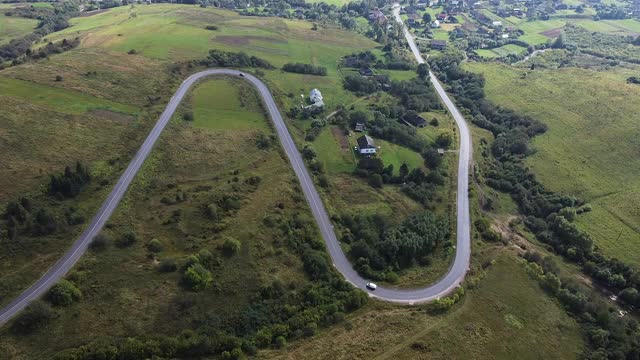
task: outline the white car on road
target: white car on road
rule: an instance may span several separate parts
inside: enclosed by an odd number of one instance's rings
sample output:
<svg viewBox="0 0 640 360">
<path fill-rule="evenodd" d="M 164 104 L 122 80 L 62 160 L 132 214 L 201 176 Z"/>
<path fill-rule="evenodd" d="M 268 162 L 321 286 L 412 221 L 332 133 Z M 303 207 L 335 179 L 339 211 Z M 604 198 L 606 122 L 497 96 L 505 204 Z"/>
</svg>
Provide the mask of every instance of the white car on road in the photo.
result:
<svg viewBox="0 0 640 360">
<path fill-rule="evenodd" d="M 375 283 L 370 282 L 366 284 L 366 287 L 371 290 L 376 290 L 377 286 Z"/>
</svg>

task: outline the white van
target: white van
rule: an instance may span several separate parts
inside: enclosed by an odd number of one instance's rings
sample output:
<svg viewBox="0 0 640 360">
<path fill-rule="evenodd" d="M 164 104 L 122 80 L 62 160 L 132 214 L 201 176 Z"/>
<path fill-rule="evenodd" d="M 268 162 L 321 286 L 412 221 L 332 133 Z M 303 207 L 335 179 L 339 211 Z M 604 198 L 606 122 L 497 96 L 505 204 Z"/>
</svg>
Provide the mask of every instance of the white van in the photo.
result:
<svg viewBox="0 0 640 360">
<path fill-rule="evenodd" d="M 375 283 L 374 283 L 371 282 L 366 284 L 366 287 L 371 290 L 376 290 L 377 286 Z"/>
</svg>

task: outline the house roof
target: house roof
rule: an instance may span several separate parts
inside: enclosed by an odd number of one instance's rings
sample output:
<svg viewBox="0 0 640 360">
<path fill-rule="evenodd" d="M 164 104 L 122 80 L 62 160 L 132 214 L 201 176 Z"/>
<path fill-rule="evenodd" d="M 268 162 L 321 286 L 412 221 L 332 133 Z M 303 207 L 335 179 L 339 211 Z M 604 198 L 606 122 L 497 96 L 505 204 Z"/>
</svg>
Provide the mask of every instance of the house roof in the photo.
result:
<svg viewBox="0 0 640 360">
<path fill-rule="evenodd" d="M 442 46 L 446 46 L 446 40 L 431 40 L 431 45 Z"/>
<path fill-rule="evenodd" d="M 363 135 L 357 139 L 358 145 L 360 149 L 367 148 L 376 148 L 375 143 L 373 139 L 369 136 L 367 135 Z"/>
</svg>

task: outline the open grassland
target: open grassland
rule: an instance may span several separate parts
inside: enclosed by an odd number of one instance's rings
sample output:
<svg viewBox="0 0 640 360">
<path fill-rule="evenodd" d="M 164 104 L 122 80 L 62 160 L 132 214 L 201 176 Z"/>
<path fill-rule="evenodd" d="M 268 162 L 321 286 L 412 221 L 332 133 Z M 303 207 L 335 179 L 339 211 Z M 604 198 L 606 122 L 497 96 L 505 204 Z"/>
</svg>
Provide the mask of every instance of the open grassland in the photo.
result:
<svg viewBox="0 0 640 360">
<path fill-rule="evenodd" d="M 518 45 L 513 44 L 504 45 L 496 48 L 490 49 L 483 49 L 475 50 L 478 55 L 485 57 L 491 58 L 498 57 L 503 57 L 512 54 L 518 55 L 526 51 L 526 48 Z"/>
<path fill-rule="evenodd" d="M 578 324 L 563 311 L 555 301 L 544 294 L 535 281 L 531 280 L 514 258 L 503 255 L 497 258 L 495 264 L 487 269 L 488 273 L 475 289 L 468 290 L 461 304 L 456 306 L 447 314 L 431 316 L 419 308 L 400 308 L 382 304 L 373 304 L 349 317 L 350 327 L 337 326 L 324 332 L 307 342 L 293 344 L 286 352 L 280 351 L 262 352 L 258 358 L 273 359 L 298 358 L 315 359 L 512 359 L 516 353 L 519 359 L 553 358 L 558 359 L 577 359 L 582 349 L 583 343 Z"/>
<path fill-rule="evenodd" d="M 356 144 L 355 138 L 346 136 L 338 127 L 330 126 L 323 130 L 320 134 L 314 141 L 312 145 L 314 149 L 317 149 L 317 157 L 323 164 L 327 172 L 331 174 L 338 173 L 350 173 L 354 171 L 357 163 L 357 155 L 353 149 Z"/>
<path fill-rule="evenodd" d="M 381 148 L 378 151 L 378 155 L 383 161 L 386 166 L 390 164 L 394 166 L 394 174 L 399 174 L 399 169 L 403 163 L 406 163 L 410 169 L 417 168 L 424 168 L 424 161 L 421 155 L 408 148 L 382 140 L 377 140 L 375 144 Z"/>
<path fill-rule="evenodd" d="M 84 299 L 70 307 L 59 310 L 59 317 L 41 332 L 28 336 L 11 336 L 5 332 L 0 338 L 0 350 L 11 358 L 49 358 L 57 351 L 89 342 L 104 336 L 140 336 L 150 334 L 176 334 L 176 329 L 190 328 L 197 319 L 208 319 L 215 328 L 232 323 L 246 308 L 253 296 L 276 278 L 295 288 L 306 283 L 299 258 L 262 222 L 266 215 L 290 218 L 295 213 L 301 216 L 310 216 L 290 168 L 276 145 L 267 150 L 260 150 L 254 145 L 257 133 L 272 133 L 261 110 L 255 92 L 249 93 L 235 80 L 213 80 L 213 84 L 225 81 L 227 102 L 244 93 L 246 102 L 235 114 L 240 118 L 260 118 L 265 124 L 239 129 L 221 116 L 222 124 L 216 128 L 196 126 L 176 114 L 104 231 L 117 241 L 125 232 L 134 231 L 138 241 L 126 248 L 112 246 L 100 253 L 90 252 L 69 276 L 82 290 Z M 182 264 L 188 257 L 205 249 L 211 252 L 216 262 L 213 287 L 196 295 L 181 288 L 179 272 L 159 273 L 158 262 L 171 258 Z M 216 222 L 207 217 L 204 208 L 226 194 L 238 200 L 231 211 L 219 209 L 220 219 Z M 183 109 L 199 113 L 199 93 L 208 90 L 210 82 L 206 80 L 197 87 Z M 239 252 L 231 257 L 222 254 L 220 247 L 228 236 L 242 241 Z M 151 239 L 156 239 L 162 246 L 160 251 L 151 252 L 148 248 Z M 215 113 L 205 114 L 202 120 L 213 124 L 218 118 Z M 258 184 L 247 184 L 246 179 L 257 176 L 261 179 Z"/>
<path fill-rule="evenodd" d="M 38 21 L 34 19 L 23 18 L 11 16 L 5 16 L 3 12 L 0 16 L 0 45 L 3 45 L 9 42 L 10 40 L 21 37 L 33 31 L 37 25 Z"/>
<path fill-rule="evenodd" d="M 528 71 L 495 64 L 473 64 L 466 65 L 469 70 L 483 73 L 487 80 L 486 91 L 489 98 L 496 103 L 540 120 L 550 126 L 547 133 L 534 139 L 533 146 L 536 152 L 526 160 L 538 178 L 552 190 L 576 195 L 592 204 L 593 211 L 579 217 L 577 221 L 581 228 L 589 232 L 606 254 L 636 265 L 640 263 L 637 255 L 640 251 L 640 195 L 639 190 L 640 156 L 640 132 L 636 114 L 640 113 L 640 103 L 632 100 L 640 97 L 640 88 L 624 83 L 628 73 L 608 72 L 598 72 L 580 69 L 544 70 Z"/>
<path fill-rule="evenodd" d="M 231 129 L 235 130 L 262 129 L 268 128 L 264 116 L 261 111 L 260 102 L 255 99 L 254 91 L 249 84 L 242 82 L 237 84 L 229 79 L 218 79 L 214 80 L 207 80 L 193 91 L 194 126 L 202 128 L 215 129 Z M 239 96 L 230 96 L 229 88 L 238 90 L 231 94 Z M 246 111 L 248 106 L 253 106 L 252 111 Z M 251 103 L 246 99 L 252 99 Z"/>
</svg>

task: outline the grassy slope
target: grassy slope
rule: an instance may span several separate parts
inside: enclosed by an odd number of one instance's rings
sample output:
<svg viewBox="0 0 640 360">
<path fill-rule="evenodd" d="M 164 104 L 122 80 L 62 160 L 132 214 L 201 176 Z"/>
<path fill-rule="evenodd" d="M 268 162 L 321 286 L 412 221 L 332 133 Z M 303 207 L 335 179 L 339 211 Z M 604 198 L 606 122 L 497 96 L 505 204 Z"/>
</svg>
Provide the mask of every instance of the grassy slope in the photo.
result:
<svg viewBox="0 0 640 360">
<path fill-rule="evenodd" d="M 488 269 L 488 273 L 476 289 L 468 291 L 462 303 L 447 314 L 438 316 L 430 316 L 417 308 L 399 308 L 381 304 L 373 304 L 348 318 L 353 327 L 350 331 L 341 326 L 330 329 L 305 343 L 294 344 L 286 353 L 277 351 L 262 353 L 260 358 L 351 359 L 463 359 L 512 359 L 515 353 L 521 359 L 536 359 L 540 358 L 577 359 L 583 345 L 578 324 L 561 309 L 557 303 L 544 294 L 536 283 L 528 277 L 521 266 L 512 258 L 505 255 L 497 258 L 497 263 Z"/>
<path fill-rule="evenodd" d="M 3 45 L 9 42 L 10 40 L 21 37 L 31 32 L 37 25 L 38 21 L 34 19 L 30 19 L 11 16 L 5 16 L 3 12 L 0 16 L 0 45 Z"/>
<path fill-rule="evenodd" d="M 100 336 L 118 336 L 154 333 L 174 334 L 175 329 L 188 327 L 193 318 L 202 318 L 203 314 L 216 314 L 224 321 L 243 309 L 248 300 L 265 284 L 276 278 L 299 286 L 305 282 L 299 259 L 283 246 L 261 222 L 266 213 L 272 213 L 276 203 L 281 202 L 286 206 L 281 215 L 288 217 L 292 212 L 307 213 L 306 205 L 297 197 L 292 173 L 281 154 L 274 148 L 265 152 L 253 146 L 256 132 L 271 132 L 256 95 L 249 86 L 234 79 L 231 83 L 224 80 L 206 81 L 193 91 L 192 102 L 196 114 L 201 114 L 198 99 L 207 94 L 211 86 L 225 81 L 226 94 L 212 98 L 205 108 L 223 108 L 238 95 L 245 94 L 246 103 L 235 114 L 236 119 L 259 118 L 264 124 L 240 130 L 225 119 L 214 129 L 210 125 L 220 119 L 214 114 L 203 115 L 201 122 L 186 123 L 176 115 L 124 198 L 106 231 L 116 239 L 125 231 L 134 230 L 138 236 L 138 242 L 130 248 L 120 249 L 113 247 L 101 254 L 89 253 L 70 275 L 79 283 L 84 295 L 82 302 L 60 312 L 60 317 L 45 330 L 47 337 L 40 333 L 25 337 L 14 337 L 3 334 L 0 346 L 4 353 L 27 358 L 47 358 L 61 349 L 88 342 Z M 182 262 L 188 255 L 196 253 L 201 249 L 208 249 L 222 261 L 214 272 L 215 286 L 195 298 L 195 304 L 190 310 L 180 309 L 178 303 L 189 295 L 178 286 L 179 273 L 162 274 L 156 270 L 157 261 L 170 257 Z M 242 196 L 240 209 L 226 216 L 221 223 L 221 232 L 212 231 L 212 223 L 203 214 L 202 207 L 223 193 Z M 218 248 L 227 236 L 235 237 L 243 243 L 240 254 L 232 258 L 222 257 Z M 149 256 L 146 245 L 153 238 L 160 240 L 166 248 L 154 258 Z M 186 201 L 173 205 L 163 205 L 160 199 L 174 196 L 179 189 L 187 194 Z M 247 191 L 243 182 L 248 176 L 261 176 L 262 182 L 255 190 Z M 166 223 L 177 209 L 183 212 L 181 220 L 175 223 Z"/>
<path fill-rule="evenodd" d="M 640 196 L 638 175 L 640 168 L 637 119 L 635 115 L 640 112 L 639 102 L 629 101 L 640 96 L 640 88 L 625 84 L 626 74 L 596 72 L 579 69 L 545 70 L 530 72 L 496 64 L 468 64 L 467 69 L 484 73 L 487 80 L 486 92 L 489 98 L 496 103 L 539 119 L 549 125 L 548 133 L 534 139 L 533 146 L 537 152 L 528 158 L 528 163 L 541 181 L 552 190 L 576 195 L 590 202 L 594 211 L 578 218 L 578 224 L 594 236 L 595 241 L 607 254 L 635 264 L 640 264 L 636 255 L 640 252 L 640 207 Z"/>
</svg>

